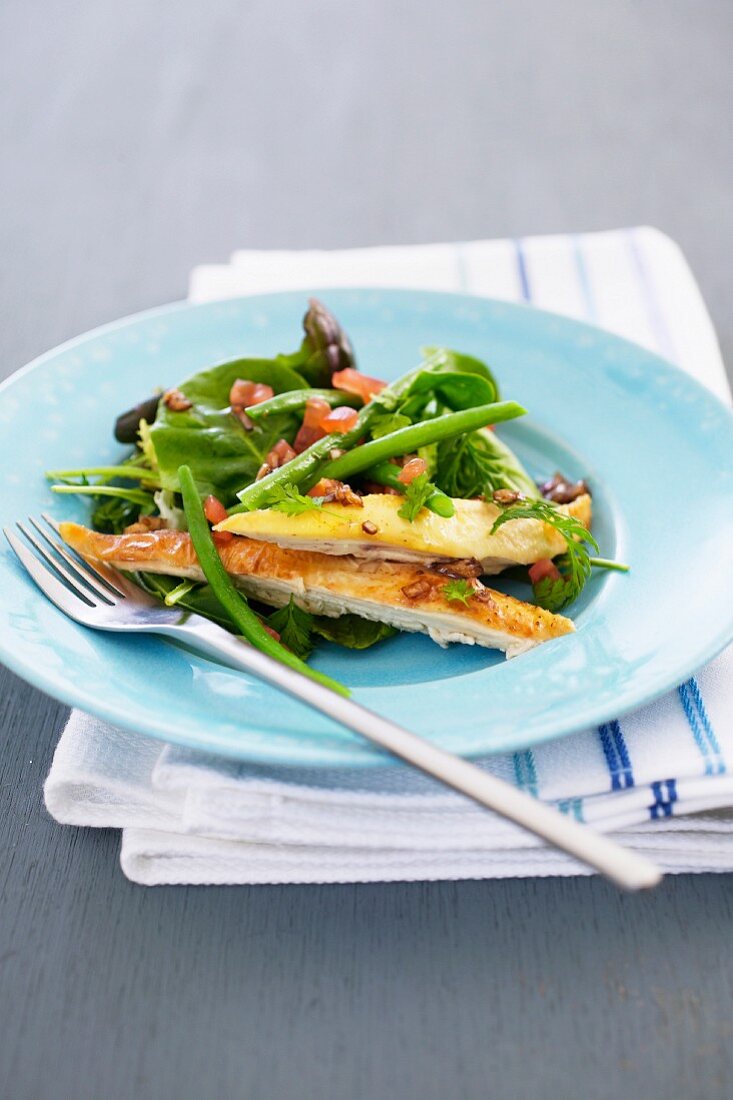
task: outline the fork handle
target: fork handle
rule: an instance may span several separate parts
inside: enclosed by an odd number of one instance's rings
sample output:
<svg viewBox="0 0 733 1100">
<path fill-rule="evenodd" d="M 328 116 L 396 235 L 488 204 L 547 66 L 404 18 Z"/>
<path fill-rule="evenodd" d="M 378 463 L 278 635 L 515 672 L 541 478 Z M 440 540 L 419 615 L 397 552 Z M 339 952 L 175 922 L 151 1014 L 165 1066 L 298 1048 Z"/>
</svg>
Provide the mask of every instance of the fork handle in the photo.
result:
<svg viewBox="0 0 733 1100">
<path fill-rule="evenodd" d="M 625 889 L 635 890 L 655 886 L 661 879 L 661 872 L 652 862 L 568 817 L 553 808 L 463 759 L 440 748 L 351 700 L 340 696 L 237 639 L 221 628 L 197 615 L 191 615 L 185 623 L 163 624 L 153 630 L 182 641 L 189 646 L 234 668 L 244 670 L 272 684 L 483 806 L 510 820 L 602 874 Z"/>
</svg>

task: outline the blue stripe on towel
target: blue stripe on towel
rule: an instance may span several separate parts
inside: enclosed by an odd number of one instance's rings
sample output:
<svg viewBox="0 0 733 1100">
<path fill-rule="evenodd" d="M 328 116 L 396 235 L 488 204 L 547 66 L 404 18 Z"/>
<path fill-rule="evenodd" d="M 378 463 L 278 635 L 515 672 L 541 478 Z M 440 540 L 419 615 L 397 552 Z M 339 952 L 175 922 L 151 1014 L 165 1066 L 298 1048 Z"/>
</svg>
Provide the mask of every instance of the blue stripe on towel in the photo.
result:
<svg viewBox="0 0 733 1100">
<path fill-rule="evenodd" d="M 654 820 L 660 817 L 671 817 L 673 814 L 673 805 L 677 800 L 676 781 L 672 779 L 664 781 L 651 783 L 651 787 L 655 801 L 649 808 L 650 814 L 650 818 Z"/>
<path fill-rule="evenodd" d="M 679 697 L 695 742 L 704 760 L 705 775 L 724 774 L 727 769 L 716 737 L 696 681 L 692 678 L 678 688 Z"/>
<path fill-rule="evenodd" d="M 673 360 L 677 359 L 670 331 L 651 280 L 647 265 L 638 241 L 636 230 L 630 229 L 626 235 L 629 251 L 641 290 L 649 323 L 656 343 L 660 352 Z"/>
<path fill-rule="evenodd" d="M 569 816 L 571 815 L 579 822 L 584 823 L 583 809 L 582 804 L 582 799 L 578 797 L 561 800 L 556 804 L 560 811 Z"/>
<path fill-rule="evenodd" d="M 696 709 L 697 714 L 711 749 L 717 758 L 717 774 L 724 774 L 727 770 L 725 761 L 702 697 L 700 689 L 695 677 L 691 677 L 687 684 L 688 688 Z"/>
<path fill-rule="evenodd" d="M 582 240 L 576 235 L 572 235 L 571 240 L 577 278 L 583 302 L 585 316 L 591 323 L 597 323 L 598 317 L 597 309 L 584 254 Z"/>
<path fill-rule="evenodd" d="M 618 720 L 614 720 L 608 724 L 611 736 L 615 745 L 623 772 L 624 785 L 627 787 L 634 787 L 634 780 L 631 762 L 625 740 Z"/>
<path fill-rule="evenodd" d="M 467 293 L 469 289 L 468 269 L 465 251 L 465 242 L 455 242 L 454 248 L 458 286 L 459 293 Z"/>
<path fill-rule="evenodd" d="M 531 303 L 532 299 L 527 266 L 526 259 L 521 239 L 517 239 L 514 241 L 517 264 L 517 268 L 522 299 L 527 303 Z"/>
<path fill-rule="evenodd" d="M 598 733 L 603 751 L 611 778 L 611 790 L 618 790 L 622 789 L 621 776 L 614 740 L 613 742 L 608 724 L 603 724 L 598 727 Z"/>
<path fill-rule="evenodd" d="M 534 796 L 538 798 L 538 787 L 536 767 L 533 754 L 531 750 L 527 750 L 513 754 L 513 763 L 516 783 L 521 789 L 526 790 Z"/>
</svg>

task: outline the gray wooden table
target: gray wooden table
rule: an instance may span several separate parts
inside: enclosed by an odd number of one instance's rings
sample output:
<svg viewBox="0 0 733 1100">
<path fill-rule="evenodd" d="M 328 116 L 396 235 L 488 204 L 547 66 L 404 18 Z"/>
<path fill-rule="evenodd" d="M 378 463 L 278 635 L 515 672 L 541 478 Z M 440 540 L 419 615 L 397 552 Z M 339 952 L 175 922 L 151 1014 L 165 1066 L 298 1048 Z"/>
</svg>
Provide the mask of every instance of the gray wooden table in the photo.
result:
<svg viewBox="0 0 733 1100">
<path fill-rule="evenodd" d="M 519 0 L 500 2 L 192 2 L 7 0 L 0 10 L 3 85 L 0 225 L 3 271 L 0 376 L 61 340 L 103 321 L 184 295 L 191 265 L 224 259 L 233 247 L 307 247 L 450 239 L 652 222 L 678 238 L 694 265 L 727 349 L 733 343 L 730 266 L 733 177 L 730 122 L 733 7 L 727 0 Z M 0 1096 L 15 1100 L 133 1100 L 245 1097 L 249 1100 L 513 1098 L 729 1097 L 733 1088 L 732 891 L 726 876 L 681 877 L 649 897 L 629 898 L 594 880 L 234 889 L 136 888 L 118 870 L 116 833 L 58 828 L 44 813 L 40 790 L 66 710 L 0 670 L 0 1036 Z"/>
</svg>

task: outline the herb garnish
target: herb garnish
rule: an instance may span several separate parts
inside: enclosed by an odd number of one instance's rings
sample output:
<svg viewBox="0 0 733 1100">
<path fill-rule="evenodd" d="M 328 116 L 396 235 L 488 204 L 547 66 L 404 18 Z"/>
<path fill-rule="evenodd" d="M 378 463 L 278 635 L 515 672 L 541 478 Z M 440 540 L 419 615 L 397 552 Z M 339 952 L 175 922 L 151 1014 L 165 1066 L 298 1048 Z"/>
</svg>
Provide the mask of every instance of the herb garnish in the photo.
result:
<svg viewBox="0 0 733 1100">
<path fill-rule="evenodd" d="M 313 650 L 312 632 L 313 628 L 313 617 L 297 605 L 291 596 L 288 604 L 276 611 L 266 619 L 267 625 L 279 633 L 281 642 L 298 657 L 306 659 Z"/>
<path fill-rule="evenodd" d="M 532 500 L 512 505 L 501 512 L 492 526 L 492 535 L 505 523 L 515 519 L 536 519 L 551 525 L 562 535 L 566 542 L 566 552 L 555 561 L 562 576 L 556 579 L 546 577 L 533 586 L 534 598 L 538 605 L 552 612 L 559 611 L 577 598 L 590 575 L 592 566 L 588 546 L 598 551 L 598 544 L 592 535 L 578 519 L 559 510 L 556 506 L 545 500 Z"/>
<path fill-rule="evenodd" d="M 443 588 L 442 592 L 445 599 L 449 601 L 462 602 L 465 606 L 469 606 L 469 601 L 475 592 L 474 587 L 465 579 L 450 580 Z"/>
<path fill-rule="evenodd" d="M 413 522 L 430 497 L 436 492 L 436 487 L 428 478 L 427 473 L 422 473 L 413 479 L 406 487 L 404 491 L 404 501 L 398 510 L 398 515 L 409 522 Z"/>
<path fill-rule="evenodd" d="M 322 509 L 322 504 L 314 498 L 301 494 L 293 484 L 285 482 L 273 485 L 264 502 L 264 506 L 291 516 L 296 516 L 308 511 Z"/>
</svg>

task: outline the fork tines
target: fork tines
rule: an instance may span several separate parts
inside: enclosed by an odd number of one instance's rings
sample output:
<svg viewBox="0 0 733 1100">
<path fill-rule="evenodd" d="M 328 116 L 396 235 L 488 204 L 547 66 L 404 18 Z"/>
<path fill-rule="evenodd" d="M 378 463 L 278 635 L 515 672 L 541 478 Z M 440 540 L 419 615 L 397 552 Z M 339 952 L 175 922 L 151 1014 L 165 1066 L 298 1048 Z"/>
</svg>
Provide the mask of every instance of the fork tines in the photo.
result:
<svg viewBox="0 0 733 1100">
<path fill-rule="evenodd" d="M 46 531 L 36 519 L 29 517 L 29 522 L 38 534 L 40 539 L 24 524 L 17 522 L 16 526 L 35 553 L 10 530 L 5 529 L 4 533 L 15 554 L 39 587 L 51 600 L 72 615 L 74 610 L 70 599 L 72 595 L 90 609 L 101 603 L 111 607 L 126 596 L 123 590 L 112 580 L 111 571 L 106 571 L 103 565 L 89 562 L 74 555 L 56 538 Z M 47 526 L 56 534 L 57 526 L 51 517 L 44 513 L 42 517 Z"/>
</svg>

